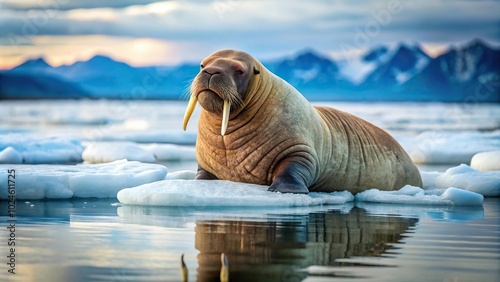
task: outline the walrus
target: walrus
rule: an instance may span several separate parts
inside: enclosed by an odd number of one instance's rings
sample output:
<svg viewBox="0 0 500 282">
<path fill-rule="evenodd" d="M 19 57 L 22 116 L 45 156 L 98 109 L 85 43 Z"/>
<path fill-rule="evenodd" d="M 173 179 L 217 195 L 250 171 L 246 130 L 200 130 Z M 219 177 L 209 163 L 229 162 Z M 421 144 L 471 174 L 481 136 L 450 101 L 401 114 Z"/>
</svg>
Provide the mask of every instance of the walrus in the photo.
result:
<svg viewBox="0 0 500 282">
<path fill-rule="evenodd" d="M 196 144 L 196 156 L 198 164 L 196 179 L 217 179 L 265 185 L 269 186 L 269 191 L 289 193 L 328 192 L 346 190 L 356 193 L 373 188 L 384 190 L 396 190 L 408 184 L 423 187 L 420 173 L 407 154 L 394 138 L 378 127 L 351 114 L 329 107 L 313 106 L 292 86 L 268 70 L 257 60 L 245 52 L 233 50 L 220 50 L 202 60 L 199 72 L 191 83 L 190 96 L 183 123 L 184 131 L 197 104 L 201 105 Z"/>
</svg>

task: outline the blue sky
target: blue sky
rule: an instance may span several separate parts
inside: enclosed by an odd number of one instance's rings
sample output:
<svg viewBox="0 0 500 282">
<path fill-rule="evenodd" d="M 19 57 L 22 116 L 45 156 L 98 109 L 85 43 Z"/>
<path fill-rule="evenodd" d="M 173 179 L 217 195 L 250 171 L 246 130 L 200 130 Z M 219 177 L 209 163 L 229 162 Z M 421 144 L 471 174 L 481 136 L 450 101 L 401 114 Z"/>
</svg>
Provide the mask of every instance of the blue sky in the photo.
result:
<svg viewBox="0 0 500 282">
<path fill-rule="evenodd" d="M 430 55 L 436 55 L 450 45 L 461 45 L 475 38 L 481 38 L 497 46 L 500 42 L 500 1 L 486 0 L 375 0 L 291 1 L 237 0 L 183 1 L 119 0 L 0 0 L 0 68 L 9 68 L 27 59 L 43 56 L 51 65 L 70 64 L 77 60 L 85 60 L 96 54 L 103 54 L 136 66 L 149 65 L 175 64 L 185 61 L 197 62 L 207 55 L 219 49 L 228 48 L 244 50 L 262 60 L 288 55 L 306 48 L 311 48 L 338 59 L 344 58 L 381 44 L 388 45 L 404 42 L 410 43 L 419 42 Z"/>
</svg>

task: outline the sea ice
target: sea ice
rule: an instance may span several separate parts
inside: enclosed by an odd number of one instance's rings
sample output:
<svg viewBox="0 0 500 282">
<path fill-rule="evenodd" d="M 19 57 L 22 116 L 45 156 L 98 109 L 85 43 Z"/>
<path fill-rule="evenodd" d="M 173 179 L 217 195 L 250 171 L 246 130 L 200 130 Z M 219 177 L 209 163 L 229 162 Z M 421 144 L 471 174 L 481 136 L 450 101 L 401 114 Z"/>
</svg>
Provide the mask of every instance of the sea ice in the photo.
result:
<svg viewBox="0 0 500 282">
<path fill-rule="evenodd" d="M 475 170 L 468 165 L 462 164 L 462 165 L 450 168 L 443 173 L 435 172 L 421 172 L 424 184 L 424 188 L 428 189 L 437 188 L 443 188 L 454 187 L 478 193 L 484 196 L 500 196 L 500 171 L 489 171 L 483 172 Z"/>
<path fill-rule="evenodd" d="M 500 150 L 498 151 L 493 151 L 483 152 L 476 154 L 472 157 L 471 163 L 471 167 L 477 170 L 482 171 L 500 171 Z"/>
<path fill-rule="evenodd" d="M 193 180 L 196 172 L 188 171 L 180 171 L 167 175 L 165 180 L 122 190 L 118 194 L 118 199 L 122 204 L 129 205 L 162 206 L 215 206 L 219 207 L 226 206 L 285 206 L 283 207 L 341 204 L 355 200 L 350 192 L 346 191 L 330 193 L 310 193 L 306 195 L 285 194 L 268 192 L 266 186 L 219 180 Z M 408 185 L 397 191 L 381 191 L 377 189 L 373 189 L 360 193 L 355 196 L 356 201 L 397 204 L 430 205 L 481 205 L 484 197 L 477 193 L 454 188 L 443 189 L 438 191 L 434 189 L 429 193 L 421 188 Z"/>
<path fill-rule="evenodd" d="M 153 144 L 140 144 L 141 148 L 154 154 L 157 160 L 170 161 L 196 161 L 195 146 L 187 146 L 171 144 L 159 144 L 155 143 Z"/>
<path fill-rule="evenodd" d="M 7 178 L 7 171 L 15 169 L 15 190 L 17 199 L 65 199 L 75 197 L 79 197 L 83 198 L 90 197 L 104 198 L 109 197 L 116 197 L 117 192 L 123 188 L 132 187 L 164 179 L 168 169 L 164 166 L 155 164 L 146 164 L 122 160 L 104 164 L 92 165 L 0 165 L 0 199 L 6 199 L 8 195 Z"/>
<path fill-rule="evenodd" d="M 55 137 L 35 136 L 13 133 L 11 134 L 0 135 L 0 163 L 21 164 L 19 163 L 31 164 L 78 163 L 82 161 L 81 155 L 84 148 L 79 139 L 70 137 Z"/>
<path fill-rule="evenodd" d="M 120 141 L 110 141 L 108 142 L 89 142 L 82 155 L 83 160 L 88 163 L 104 163 L 119 160 L 126 159 L 130 161 L 137 161 L 149 163 L 152 163 L 159 160 L 166 161 L 191 161 L 196 160 L 195 150 L 194 146 L 185 146 L 170 144 L 140 144 L 132 142 Z"/>
<path fill-rule="evenodd" d="M 23 158 L 21 154 L 17 150 L 10 146 L 9 146 L 0 151 L 0 163 L 20 164 L 23 162 Z"/>
<path fill-rule="evenodd" d="M 455 132 L 437 131 L 428 131 L 411 138 L 399 136 L 397 139 L 415 163 L 422 164 L 469 164 L 473 156 L 477 153 L 487 151 L 498 150 L 500 147 L 500 130 L 490 132 L 468 131 Z"/>
<path fill-rule="evenodd" d="M 242 183 L 220 180 L 164 180 L 131 188 L 121 190 L 117 195 L 118 199 L 122 204 L 133 205 L 164 206 L 216 206 L 220 207 L 227 206 L 281 206 L 285 207 L 342 204 L 349 202 L 353 200 L 353 195 L 347 191 L 328 193 L 290 194 L 275 193 L 267 191 L 268 187 L 260 185 Z"/>
<path fill-rule="evenodd" d="M 131 141 L 141 143 L 166 143 L 182 145 L 194 145 L 196 142 L 197 132 L 189 131 L 184 132 L 180 130 L 176 131 L 159 129 L 150 129 L 146 131 L 142 131 L 121 129 L 111 129 L 105 132 L 101 131 L 91 135 L 88 139 L 92 141 Z"/>
<path fill-rule="evenodd" d="M 196 175 L 196 173 L 195 171 L 185 170 L 181 170 L 179 171 L 174 172 L 167 174 L 168 175 L 164 178 L 167 180 L 169 179 L 171 180 L 175 179 L 190 180 L 194 180 Z"/>
<path fill-rule="evenodd" d="M 482 205 L 484 197 L 480 194 L 464 190 L 451 187 L 447 189 L 440 195 L 427 195 L 423 189 L 415 186 L 406 185 L 406 186 L 397 191 L 381 191 L 377 189 L 372 189 L 359 193 L 355 197 L 356 201 L 381 203 L 400 204 L 427 205 Z"/>
<path fill-rule="evenodd" d="M 83 152 L 82 155 L 83 160 L 88 163 L 105 163 L 125 159 L 131 161 L 136 161 L 150 163 L 155 162 L 156 159 L 153 153 L 142 148 L 137 144 L 132 142 L 90 142 Z"/>
</svg>

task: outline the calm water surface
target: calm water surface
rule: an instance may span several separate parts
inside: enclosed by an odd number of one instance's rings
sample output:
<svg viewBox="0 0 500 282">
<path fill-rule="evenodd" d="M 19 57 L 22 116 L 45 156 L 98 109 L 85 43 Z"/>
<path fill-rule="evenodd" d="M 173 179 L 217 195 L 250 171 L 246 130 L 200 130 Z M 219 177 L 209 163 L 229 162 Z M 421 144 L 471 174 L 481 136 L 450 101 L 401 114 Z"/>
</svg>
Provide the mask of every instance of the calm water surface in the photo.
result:
<svg viewBox="0 0 500 282">
<path fill-rule="evenodd" d="M 162 208 L 122 206 L 116 204 L 116 199 L 99 200 L 95 199 L 55 201 L 42 201 L 18 202 L 16 212 L 16 275 L 9 274 L 6 262 L 8 232 L 2 231 L 2 262 L 0 281 L 181 281 L 180 257 L 184 252 L 190 281 L 219 281 L 220 255 L 223 251 L 229 259 L 230 281 L 326 281 L 343 280 L 366 281 L 500 281 L 500 198 L 487 198 L 483 207 L 436 207 L 366 204 L 353 204 L 304 208 Z M 0 202 L 0 211 L 7 211 L 6 202 Z M 6 214 L 2 213 L 2 224 L 6 225 Z"/>
</svg>

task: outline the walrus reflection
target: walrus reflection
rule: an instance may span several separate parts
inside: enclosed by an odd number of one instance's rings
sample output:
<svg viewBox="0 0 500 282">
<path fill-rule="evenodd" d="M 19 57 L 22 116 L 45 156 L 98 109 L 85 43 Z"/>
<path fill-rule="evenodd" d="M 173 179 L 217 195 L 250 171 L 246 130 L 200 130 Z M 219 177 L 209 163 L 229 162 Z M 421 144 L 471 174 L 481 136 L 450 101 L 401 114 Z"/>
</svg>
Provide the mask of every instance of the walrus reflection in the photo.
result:
<svg viewBox="0 0 500 282">
<path fill-rule="evenodd" d="M 404 233 L 417 222 L 417 218 L 411 218 L 380 216 L 370 216 L 362 209 L 354 207 L 348 215 L 335 211 L 320 213 L 314 213 L 287 221 L 275 221 L 261 222 L 221 220 L 196 222 L 195 248 L 199 251 L 198 258 L 197 281 L 220 281 L 221 253 L 226 253 L 231 265 L 229 276 L 230 281 L 296 281 L 300 281 L 308 275 L 295 270 L 313 265 L 336 266 L 347 264 L 335 261 L 340 258 L 347 258 L 355 256 L 379 256 L 389 248 L 388 244 L 398 242 Z"/>
</svg>

